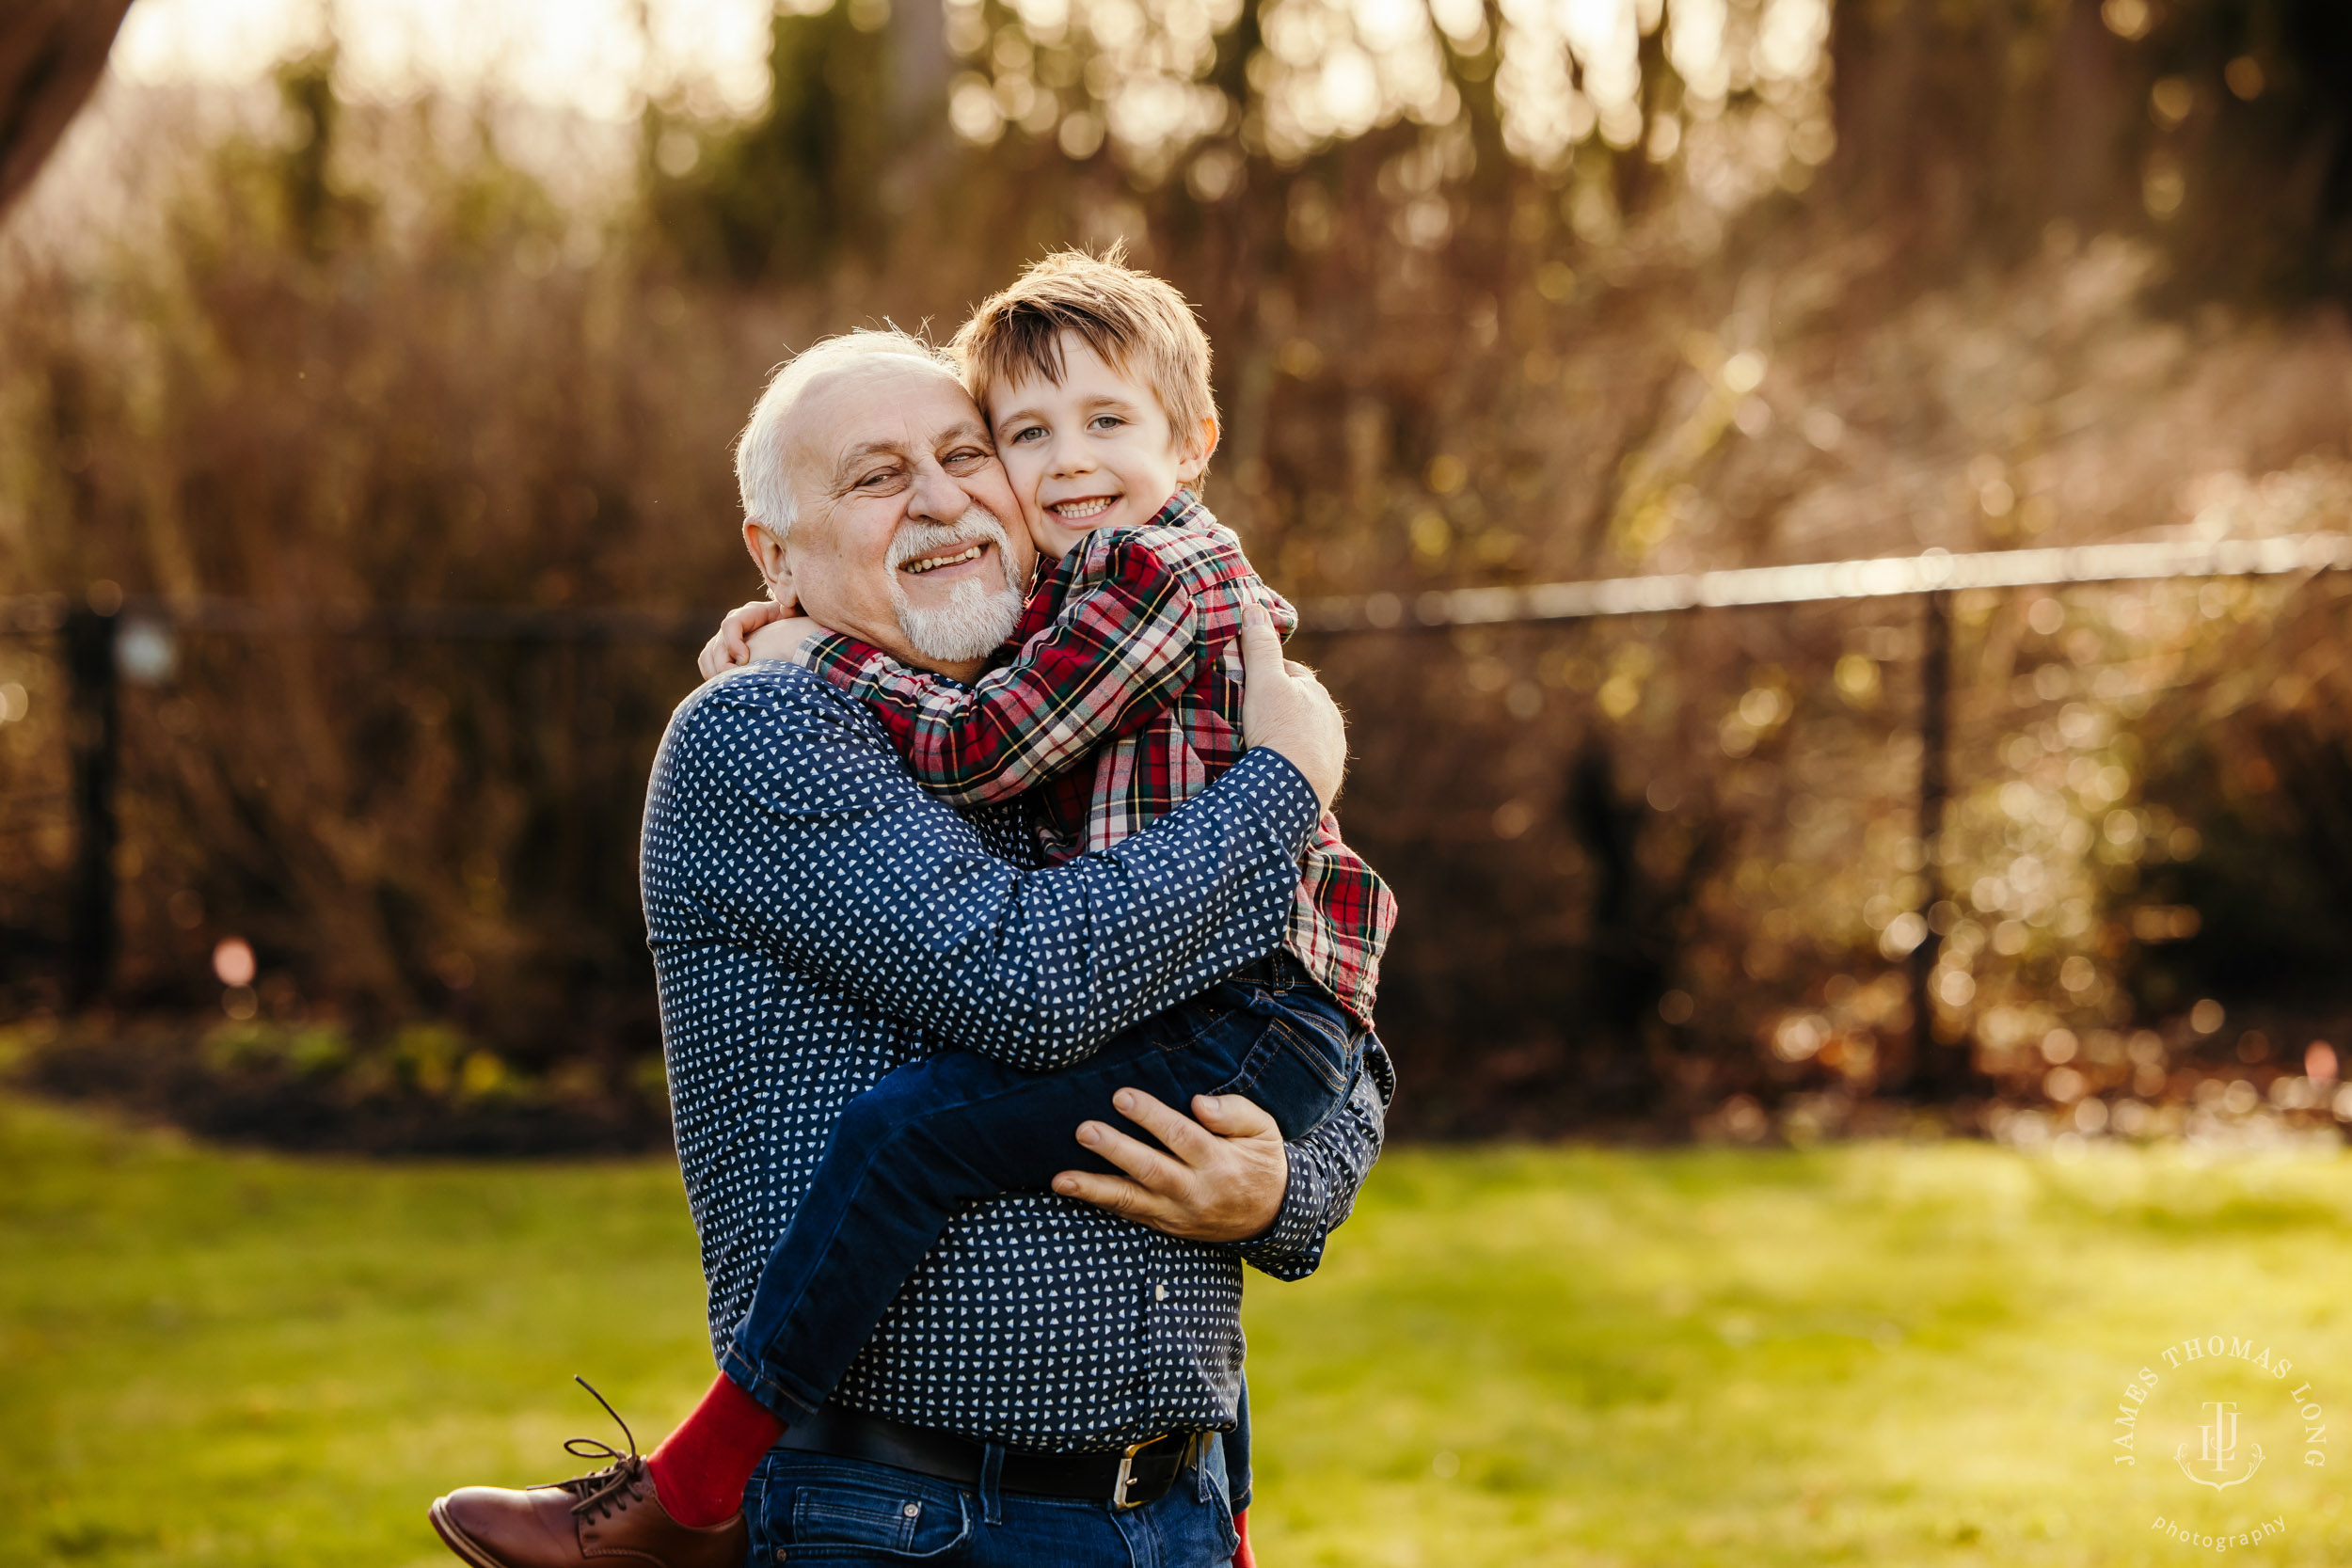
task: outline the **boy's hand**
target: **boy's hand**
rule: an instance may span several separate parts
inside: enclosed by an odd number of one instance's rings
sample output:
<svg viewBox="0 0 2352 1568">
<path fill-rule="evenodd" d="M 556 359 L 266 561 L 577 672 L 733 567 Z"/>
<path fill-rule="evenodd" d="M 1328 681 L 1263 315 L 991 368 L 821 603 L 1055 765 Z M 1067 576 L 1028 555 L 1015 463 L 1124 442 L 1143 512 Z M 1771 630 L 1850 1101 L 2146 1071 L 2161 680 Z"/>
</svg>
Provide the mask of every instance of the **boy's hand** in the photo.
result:
<svg viewBox="0 0 2352 1568">
<path fill-rule="evenodd" d="M 1336 798 L 1343 781 L 1347 752 L 1344 721 L 1336 704 L 1310 668 L 1287 659 L 1269 615 L 1261 605 L 1247 608 L 1239 636 L 1245 668 L 1244 735 L 1248 748 L 1266 747 L 1278 752 L 1299 770 L 1327 811 Z"/>
<path fill-rule="evenodd" d="M 758 629 L 793 614 L 796 605 L 762 600 L 748 603 L 727 613 L 717 634 L 704 646 L 698 657 L 698 669 L 706 680 L 734 667 L 747 663 L 753 658 L 748 641 Z"/>
<path fill-rule="evenodd" d="M 805 616 L 790 615 L 773 621 L 755 631 L 749 640 L 748 647 L 752 660 L 789 660 L 808 638 L 825 633 L 829 629 Z"/>
</svg>

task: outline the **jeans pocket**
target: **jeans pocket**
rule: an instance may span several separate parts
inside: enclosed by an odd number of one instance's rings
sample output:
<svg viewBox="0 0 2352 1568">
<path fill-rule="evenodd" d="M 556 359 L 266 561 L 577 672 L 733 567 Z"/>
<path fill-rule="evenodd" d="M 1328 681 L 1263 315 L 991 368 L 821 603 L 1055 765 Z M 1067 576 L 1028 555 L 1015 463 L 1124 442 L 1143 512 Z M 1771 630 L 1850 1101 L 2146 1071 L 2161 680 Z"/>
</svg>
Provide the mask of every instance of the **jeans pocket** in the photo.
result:
<svg viewBox="0 0 2352 1568">
<path fill-rule="evenodd" d="M 789 1560 L 919 1560 L 944 1556 L 963 1544 L 973 1527 L 961 1495 L 915 1483 L 896 1486 L 881 1480 L 830 1476 L 816 1484 L 794 1484 L 784 1544 Z"/>
<path fill-rule="evenodd" d="M 1346 1089 L 1352 1069 L 1346 1042 L 1331 1038 L 1323 1030 L 1278 1017 L 1271 1020 L 1244 1057 L 1238 1071 L 1212 1093 L 1239 1095 L 1252 1101 L 1275 1117 L 1286 1141 L 1295 1141 L 1312 1131 L 1336 1109 Z"/>
<path fill-rule="evenodd" d="M 1346 1031 L 1327 1027 L 1318 1021 L 1299 1019 L 1287 1015 L 1276 1022 L 1289 1049 L 1299 1056 L 1310 1069 L 1321 1078 L 1335 1096 L 1344 1091 L 1355 1074 L 1359 1047 L 1357 1037 Z"/>
</svg>

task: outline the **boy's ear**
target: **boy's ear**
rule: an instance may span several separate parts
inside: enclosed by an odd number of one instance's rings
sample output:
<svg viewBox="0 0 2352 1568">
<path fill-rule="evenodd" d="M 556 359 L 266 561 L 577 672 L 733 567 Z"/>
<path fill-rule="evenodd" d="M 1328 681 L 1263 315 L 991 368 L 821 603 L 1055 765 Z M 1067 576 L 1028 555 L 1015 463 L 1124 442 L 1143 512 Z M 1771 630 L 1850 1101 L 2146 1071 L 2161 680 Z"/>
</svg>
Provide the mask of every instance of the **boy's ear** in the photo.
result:
<svg viewBox="0 0 2352 1568">
<path fill-rule="evenodd" d="M 1190 438 L 1180 445 L 1178 477 L 1186 484 L 1197 483 L 1219 443 L 1221 429 L 1218 420 L 1214 415 L 1202 418 L 1191 434 Z"/>
</svg>

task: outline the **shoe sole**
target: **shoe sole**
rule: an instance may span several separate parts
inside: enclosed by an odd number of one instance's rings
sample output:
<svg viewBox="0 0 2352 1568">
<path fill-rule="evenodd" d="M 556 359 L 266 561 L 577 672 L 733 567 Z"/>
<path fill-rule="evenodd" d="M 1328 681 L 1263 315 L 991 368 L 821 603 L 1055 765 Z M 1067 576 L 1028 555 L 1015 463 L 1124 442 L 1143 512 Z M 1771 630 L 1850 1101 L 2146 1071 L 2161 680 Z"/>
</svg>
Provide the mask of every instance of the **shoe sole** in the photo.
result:
<svg viewBox="0 0 2352 1568">
<path fill-rule="evenodd" d="M 511 1568 L 477 1544 L 448 1515 L 445 1497 L 437 1499 L 429 1510 L 429 1520 L 446 1545 L 458 1557 L 477 1568 Z"/>
</svg>

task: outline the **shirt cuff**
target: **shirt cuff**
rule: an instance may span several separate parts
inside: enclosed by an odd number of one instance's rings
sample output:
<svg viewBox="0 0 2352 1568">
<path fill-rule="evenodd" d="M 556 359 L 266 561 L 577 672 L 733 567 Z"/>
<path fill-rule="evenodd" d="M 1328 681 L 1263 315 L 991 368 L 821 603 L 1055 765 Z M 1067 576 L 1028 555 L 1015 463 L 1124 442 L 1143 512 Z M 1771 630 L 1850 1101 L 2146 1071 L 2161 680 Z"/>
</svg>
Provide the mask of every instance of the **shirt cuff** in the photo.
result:
<svg viewBox="0 0 2352 1568">
<path fill-rule="evenodd" d="M 1324 1218 L 1330 1205 L 1319 1168 L 1295 1146 L 1286 1147 L 1288 1173 L 1283 1199 L 1273 1225 L 1257 1238 L 1233 1244 L 1233 1251 L 1245 1261 L 1278 1279 L 1295 1280 L 1311 1274 L 1319 1262 L 1325 1241 Z"/>
<path fill-rule="evenodd" d="M 1281 840 L 1290 844 L 1293 859 L 1303 857 L 1313 842 L 1324 811 L 1319 798 L 1298 768 L 1280 753 L 1263 746 L 1248 750 L 1225 776 L 1244 775 L 1251 791 L 1261 792 L 1268 806 L 1266 822 Z"/>
</svg>

